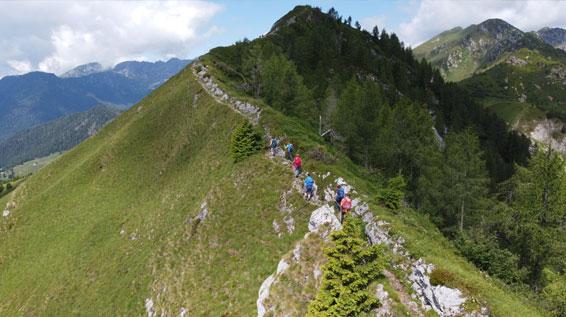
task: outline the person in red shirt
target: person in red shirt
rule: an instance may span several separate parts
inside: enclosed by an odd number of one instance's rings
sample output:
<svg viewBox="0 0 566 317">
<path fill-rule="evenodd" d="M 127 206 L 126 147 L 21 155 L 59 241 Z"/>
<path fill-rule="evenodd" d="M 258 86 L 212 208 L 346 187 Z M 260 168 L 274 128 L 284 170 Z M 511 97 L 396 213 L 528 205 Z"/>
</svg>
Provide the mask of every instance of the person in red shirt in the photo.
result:
<svg viewBox="0 0 566 317">
<path fill-rule="evenodd" d="M 350 197 L 349 193 L 346 193 L 344 198 L 341 200 L 340 204 L 341 210 L 340 219 L 340 223 L 343 223 L 344 218 L 347 213 L 349 213 L 352 207 L 352 201 Z"/>
<path fill-rule="evenodd" d="M 297 177 L 301 174 L 302 170 L 302 162 L 301 157 L 297 154 L 294 159 L 293 166 L 295 172 L 295 176 Z"/>
</svg>

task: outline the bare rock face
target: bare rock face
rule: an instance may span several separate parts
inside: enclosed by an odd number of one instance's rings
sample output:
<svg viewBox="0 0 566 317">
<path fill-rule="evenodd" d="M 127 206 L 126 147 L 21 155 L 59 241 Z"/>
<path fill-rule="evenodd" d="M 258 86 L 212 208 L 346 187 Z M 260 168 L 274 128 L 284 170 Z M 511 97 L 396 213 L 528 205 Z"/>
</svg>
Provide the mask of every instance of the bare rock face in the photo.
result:
<svg viewBox="0 0 566 317">
<path fill-rule="evenodd" d="M 420 298 L 424 306 L 430 307 L 440 316 L 454 316 L 461 315 L 463 312 L 462 304 L 467 300 L 460 290 L 439 285 L 434 287 L 430 282 L 429 276 L 434 268 L 434 265 L 425 263 L 421 258 L 413 263 L 412 272 L 408 279 L 412 282 L 412 287 L 415 292 L 420 295 Z"/>
<path fill-rule="evenodd" d="M 334 211 L 329 205 L 324 205 L 312 212 L 310 219 L 308 227 L 310 232 L 317 232 L 322 231 L 321 236 L 325 238 L 329 235 L 331 231 L 336 230 L 340 230 L 342 226 L 334 213 Z"/>
<path fill-rule="evenodd" d="M 546 144 L 550 144 L 553 149 L 562 153 L 566 155 L 566 135 L 560 133 L 564 128 L 566 124 L 558 120 L 547 119 L 537 123 L 534 129 L 530 134 L 531 139 Z"/>
<path fill-rule="evenodd" d="M 193 73 L 197 78 L 197 79 L 205 90 L 216 99 L 221 102 L 227 104 L 235 111 L 246 117 L 254 124 L 259 124 L 261 109 L 249 103 L 240 101 L 230 96 L 217 85 L 210 74 L 206 66 L 195 62 L 193 65 Z"/>
</svg>

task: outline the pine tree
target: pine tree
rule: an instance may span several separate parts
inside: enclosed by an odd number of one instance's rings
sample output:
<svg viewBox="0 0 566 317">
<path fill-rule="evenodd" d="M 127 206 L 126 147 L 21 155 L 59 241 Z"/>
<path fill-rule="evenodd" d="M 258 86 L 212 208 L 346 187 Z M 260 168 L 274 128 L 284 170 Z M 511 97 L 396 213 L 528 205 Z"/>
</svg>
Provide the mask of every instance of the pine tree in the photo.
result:
<svg viewBox="0 0 566 317">
<path fill-rule="evenodd" d="M 247 120 L 240 125 L 232 132 L 231 139 L 231 151 L 235 162 L 238 162 L 251 155 L 261 150 L 261 137 L 251 124 Z"/>
<path fill-rule="evenodd" d="M 423 204 L 422 209 L 436 215 L 437 222 L 445 229 L 449 229 L 456 225 L 461 233 L 464 228 L 466 216 L 471 210 L 477 210 L 487 193 L 488 180 L 485 165 L 477 136 L 468 129 L 463 132 L 449 134 L 446 138 L 446 147 L 442 155 L 436 156 L 420 179 L 419 190 Z"/>
<path fill-rule="evenodd" d="M 366 241 L 362 239 L 363 233 L 358 219 L 346 218 L 343 229 L 332 233 L 331 238 L 336 246 L 325 250 L 325 254 L 329 261 L 323 267 L 324 274 L 321 288 L 315 299 L 309 305 L 307 316 L 357 316 L 363 312 L 368 312 L 381 304 L 368 290 L 368 285 L 380 275 L 385 265 L 385 259 L 382 246 L 369 246 Z"/>
<path fill-rule="evenodd" d="M 378 41 L 379 37 L 379 30 L 377 26 L 374 26 L 374 27 L 372 31 L 372 36 L 375 38 L 373 39 L 377 39 Z"/>
<path fill-rule="evenodd" d="M 513 188 L 511 195 L 511 206 L 515 211 L 514 219 L 516 220 L 511 226 L 509 234 L 514 241 L 513 245 L 514 249 L 520 256 L 520 265 L 529 269 L 529 282 L 533 285 L 538 285 L 542 283 L 542 274 L 544 269 L 554 258 L 558 258 L 557 262 L 564 261 L 564 254 L 560 250 L 566 243 L 566 234 L 563 229 L 566 215 L 566 166 L 563 158 L 551 150 L 538 150 L 529 163 L 528 167 L 519 167 L 515 176 L 511 180 Z"/>
</svg>

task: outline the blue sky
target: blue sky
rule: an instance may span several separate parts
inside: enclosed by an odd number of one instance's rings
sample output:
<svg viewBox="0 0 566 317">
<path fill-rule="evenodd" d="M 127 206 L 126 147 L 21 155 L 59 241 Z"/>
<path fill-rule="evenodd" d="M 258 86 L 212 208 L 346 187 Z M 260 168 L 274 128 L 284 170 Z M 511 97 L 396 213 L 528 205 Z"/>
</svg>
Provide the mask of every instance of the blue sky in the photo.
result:
<svg viewBox="0 0 566 317">
<path fill-rule="evenodd" d="M 395 32 L 405 44 L 413 47 L 441 32 L 457 26 L 465 27 L 479 23 L 489 18 L 501 18 L 525 31 L 537 30 L 545 26 L 566 28 L 566 1 L 540 0 L 511 1 L 507 0 L 367 0 L 319 1 L 245 0 L 241 1 L 211 0 L 117 1 L 26 0 L 20 1 L 0 1 L 0 76 L 23 74 L 32 71 L 41 71 L 61 74 L 79 65 L 91 62 L 98 62 L 107 68 L 126 60 L 166 60 L 172 57 L 194 58 L 219 45 L 229 45 L 246 37 L 252 39 L 267 32 L 275 21 L 299 4 L 307 4 L 320 7 L 326 12 L 332 6 L 344 17 L 350 16 L 361 23 L 364 28 L 370 29 L 375 25 L 390 32 Z"/>
</svg>

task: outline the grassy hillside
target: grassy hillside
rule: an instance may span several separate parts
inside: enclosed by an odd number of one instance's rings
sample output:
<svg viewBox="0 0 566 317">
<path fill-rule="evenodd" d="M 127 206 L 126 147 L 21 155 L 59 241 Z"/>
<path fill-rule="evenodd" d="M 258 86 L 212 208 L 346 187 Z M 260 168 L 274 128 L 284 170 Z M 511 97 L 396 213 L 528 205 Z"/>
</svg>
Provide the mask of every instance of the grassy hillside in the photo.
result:
<svg viewBox="0 0 566 317">
<path fill-rule="evenodd" d="M 121 116 L 98 135 L 85 142 L 27 180 L 12 194 L 1 199 L 0 204 L 13 206 L 10 216 L 2 219 L 0 233 L 0 315 L 134 315 L 143 313 L 145 299 L 157 296 L 154 285 L 171 285 L 170 291 L 180 282 L 178 297 L 169 297 L 178 307 L 185 306 L 192 315 L 246 314 L 254 309 L 258 285 L 270 272 L 281 254 L 289 249 L 291 241 L 302 235 L 303 226 L 279 239 L 272 229 L 272 220 L 278 217 L 279 191 L 288 186 L 289 170 L 256 157 L 240 165 L 233 165 L 228 151 L 229 131 L 243 119 L 215 102 L 192 80 L 190 70 L 185 70 L 131 110 Z M 204 201 L 208 203 L 209 217 L 197 227 L 192 221 Z"/>
<path fill-rule="evenodd" d="M 486 305 L 494 316 L 541 316 L 545 315 L 526 295 L 517 293 L 502 282 L 489 277 L 459 255 L 455 247 L 447 240 L 426 215 L 420 214 L 408 208 L 397 212 L 384 208 L 378 203 L 377 194 L 379 187 L 375 181 L 376 175 L 372 175 L 352 162 L 334 148 L 323 144 L 323 140 L 299 121 L 282 115 L 264 104 L 262 100 L 254 100 L 256 104 L 262 105 L 262 122 L 274 135 L 284 135 L 297 144 L 301 145 L 300 151 L 307 156 L 305 169 L 320 175 L 330 174 L 343 177 L 359 191 L 361 196 L 367 197 L 370 207 L 379 218 L 390 223 L 395 236 L 405 238 L 407 250 L 416 257 L 421 257 L 455 277 L 448 285 L 459 288 Z M 219 82 L 222 89 L 244 100 L 250 98 L 238 91 L 239 82 L 212 65 L 224 65 L 213 55 L 206 55 L 201 60 L 211 68 L 210 72 Z M 411 314 L 409 308 L 403 306 L 399 299 L 402 295 L 385 278 L 380 280 L 391 294 L 394 301 L 394 311 L 400 315 Z M 331 177 L 324 179 L 319 177 L 315 179 L 320 189 L 328 186 Z M 285 302 L 281 305 L 297 308 L 302 306 L 295 301 L 291 303 Z M 410 285 L 403 284 L 404 292 L 411 293 Z M 401 272 L 391 269 L 397 272 L 401 280 L 407 279 Z M 310 247 L 311 252 L 317 255 L 317 247 Z M 274 292 L 285 294 L 279 286 Z M 287 287 L 297 288 L 295 283 L 290 283 Z M 395 263 L 395 256 L 389 255 L 394 257 L 390 265 Z M 303 287 L 311 287 L 308 283 Z M 430 311 L 427 315 L 434 316 Z M 288 300 L 284 296 L 282 301 Z M 472 305 L 471 309 L 477 308 Z"/>
<path fill-rule="evenodd" d="M 143 315 L 147 307 L 157 315 L 220 316 L 255 316 L 259 285 L 276 270 L 279 259 L 286 256 L 305 235 L 310 215 L 315 206 L 308 204 L 292 189 L 294 178 L 288 166 L 261 153 L 235 164 L 230 155 L 230 132 L 245 119 L 208 95 L 187 68 L 115 120 L 100 132 L 26 180 L 12 193 L 0 199 L 10 214 L 0 219 L 0 316 L 67 316 L 71 315 L 120 316 Z M 353 163 L 336 148 L 324 141 L 305 120 L 285 115 L 263 101 L 240 92 L 241 82 L 228 73 L 229 68 L 213 54 L 202 58 L 221 88 L 239 99 L 252 102 L 262 108 L 259 128 L 293 142 L 304 158 L 304 170 L 314 172 L 320 190 L 332 185 L 335 177 L 343 177 L 366 199 L 377 216 L 389 222 L 393 236 L 404 238 L 406 247 L 414 257 L 420 257 L 448 272 L 452 278 L 441 282 L 459 289 L 480 303 L 471 302 L 470 311 L 486 305 L 494 316 L 536 316 L 545 315 L 528 298 L 511 290 L 498 281 L 488 277 L 463 258 L 427 217 L 407 208 L 394 212 L 380 206 L 376 197 L 383 177 L 379 171 L 373 173 Z M 401 281 L 395 287 L 386 280 L 382 281 L 397 303 L 402 296 L 411 301 L 411 287 L 395 266 L 397 259 L 392 258 L 387 268 Z M 296 311 L 303 311 L 316 290 L 299 285 L 293 286 L 306 292 Z M 283 224 L 289 214 L 294 222 L 294 230 L 275 232 L 273 222 Z M 281 211 L 282 195 L 286 206 L 292 206 L 290 214 Z M 396 311 L 402 313 L 408 310 L 396 304 Z M 312 255 L 320 254 L 320 250 L 313 246 Z"/>
</svg>

